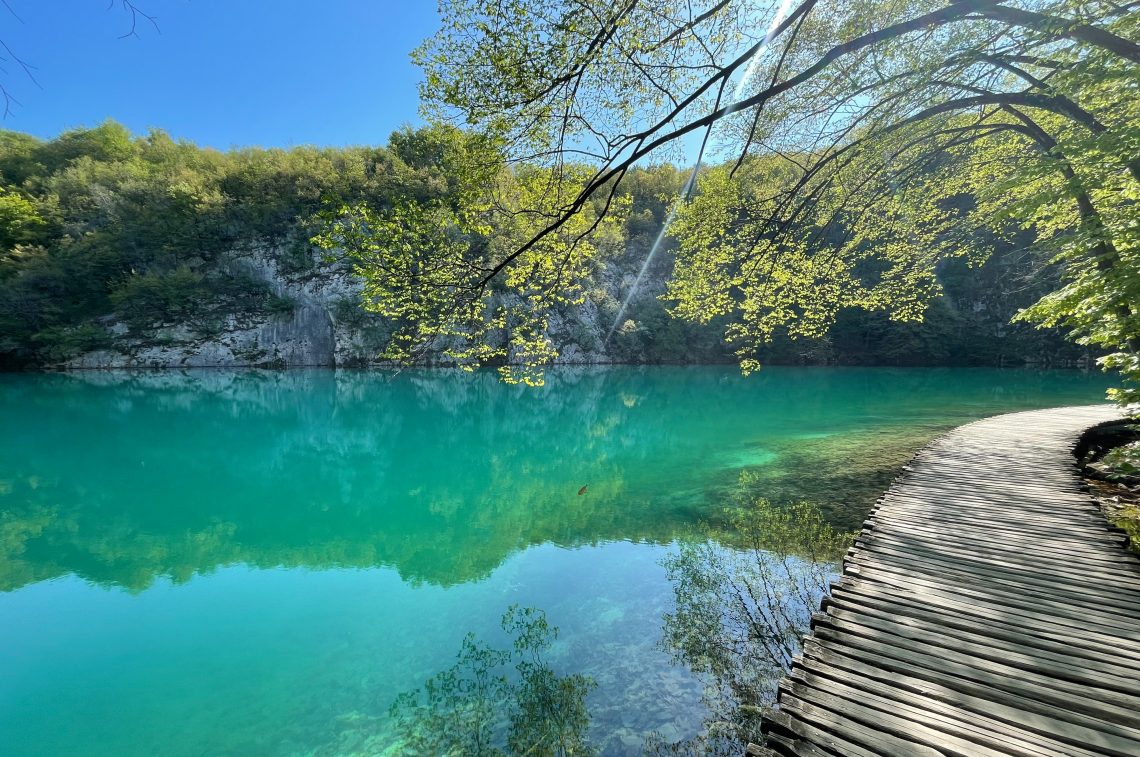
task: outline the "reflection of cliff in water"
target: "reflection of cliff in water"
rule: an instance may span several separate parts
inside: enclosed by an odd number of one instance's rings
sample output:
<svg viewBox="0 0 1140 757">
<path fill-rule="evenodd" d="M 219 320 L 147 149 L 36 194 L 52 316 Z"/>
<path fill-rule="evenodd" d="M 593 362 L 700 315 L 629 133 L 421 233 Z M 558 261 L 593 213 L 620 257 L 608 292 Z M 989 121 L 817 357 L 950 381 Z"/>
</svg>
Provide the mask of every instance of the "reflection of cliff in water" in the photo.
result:
<svg viewBox="0 0 1140 757">
<path fill-rule="evenodd" d="M 635 410 L 614 394 L 603 370 L 566 375 L 541 392 L 500 385 L 493 374 L 409 373 L 392 380 L 373 374 L 314 372 L 277 374 L 231 373 L 52 376 L 47 391 L 6 393 L 5 417 L 16 416 L 27 434 L 6 436 L 0 456 L 0 579 L 5 589 L 72 571 L 96 581 L 140 588 L 161 574 L 181 579 L 218 565 L 243 562 L 258 566 L 396 566 L 406 578 L 446 584 L 483 576 L 514 550 L 545 541 L 573 545 L 614 538 L 665 540 L 690 515 L 666 507 L 647 518 L 648 500 L 613 503 L 624 495 L 623 465 L 669 442 L 667 429 L 626 422 Z M 587 476 L 590 496 L 576 496 Z"/>
<path fill-rule="evenodd" d="M 553 371 L 542 390 L 503 385 L 493 373 L 409 371 L 394 377 L 375 373 L 308 371 L 283 373 L 229 372 L 0 376 L 0 415 L 8 432 L 0 440 L 0 590 L 72 572 L 100 583 L 143 589 L 159 575 L 181 580 L 222 565 L 333 567 L 394 566 L 405 579 L 448 585 L 484 576 L 514 551 L 539 542 L 573 546 L 613 539 L 663 541 L 717 511 L 743 468 L 770 471 L 763 495 L 783 500 L 808 493 L 825 500 L 829 477 L 855 470 L 842 462 L 866 453 L 842 439 L 852 431 L 901 425 L 896 413 L 929 429 L 975 415 L 1039 403 L 1046 380 L 1039 374 L 980 371 L 948 379 L 945 371 L 876 371 L 776 370 L 745 380 L 730 368 L 624 369 L 584 368 Z M 1095 396 L 1094 378 L 1070 374 L 1066 391 L 1086 399 Z M 937 413 L 905 406 L 919 397 Z M 851 479 L 836 499 L 850 502 Z M 829 462 L 811 466 L 812 448 Z"/>
</svg>

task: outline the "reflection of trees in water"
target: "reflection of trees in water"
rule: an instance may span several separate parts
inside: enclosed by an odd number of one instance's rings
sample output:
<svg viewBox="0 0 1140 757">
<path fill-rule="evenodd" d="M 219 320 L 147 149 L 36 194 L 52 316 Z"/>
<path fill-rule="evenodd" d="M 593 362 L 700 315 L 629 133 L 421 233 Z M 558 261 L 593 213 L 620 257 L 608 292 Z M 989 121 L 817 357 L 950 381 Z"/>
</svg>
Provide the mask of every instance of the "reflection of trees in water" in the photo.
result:
<svg viewBox="0 0 1140 757">
<path fill-rule="evenodd" d="M 746 741 L 762 742 L 760 723 L 765 709 L 774 703 L 776 684 L 800 649 L 809 621 L 853 536 L 830 527 L 817 507 L 802 503 L 778 507 L 762 500 L 744 502 L 740 503 L 726 511 L 719 527 L 705 527 L 682 542 L 665 563 L 674 591 L 675 608 L 665 615 L 661 644 L 680 663 L 704 679 L 705 729 L 695 737 L 677 741 L 652 736 L 644 746 L 647 754 L 739 756 Z M 512 608 L 503 616 L 502 627 L 511 640 L 510 650 L 468 634 L 452 666 L 435 674 L 418 689 L 401 695 L 391 707 L 390 718 L 360 715 L 341 719 L 342 728 L 333 751 L 317 749 L 315 757 L 345 752 L 428 755 L 592 755 L 601 742 L 587 740 L 591 719 L 586 700 L 596 683 L 581 673 L 558 674 L 545 656 L 558 636 L 540 610 Z M 607 741 L 606 745 L 627 754 L 627 748 Z"/>
<path fill-rule="evenodd" d="M 0 388 L 0 418 L 21 433 L 0 436 L 0 590 L 71 572 L 100 583 L 142 590 L 161 575 L 178 580 L 236 562 L 261 567 L 395 567 L 405 579 L 446 586 L 486 576 L 510 554 L 534 544 L 580 545 L 618 539 L 668 543 L 727 496 L 741 467 L 755 470 L 754 493 L 774 501 L 819 501 L 836 523 L 854 526 L 900 464 L 932 433 L 991 403 L 999 410 L 1031 405 L 1059 379 L 1023 373 L 910 371 L 771 371 L 745 380 L 727 369 L 658 369 L 562 368 L 550 372 L 542 390 L 502 385 L 493 372 L 408 371 L 398 376 L 342 371 L 152 373 L 7 376 Z M 936 413 L 912 430 L 892 416 L 917 398 Z M 1066 376 L 1073 392 L 1088 390 L 1088 378 Z M 965 397 L 974 403 L 956 417 L 944 415 Z"/>
<path fill-rule="evenodd" d="M 631 411 L 608 388 L 604 371 L 572 373 L 573 392 L 555 382 L 544 393 L 501 385 L 493 374 L 409 373 L 392 382 L 373 374 L 314 372 L 276 374 L 204 372 L 178 375 L 48 377 L 50 392 L 28 394 L 21 414 L 55 419 L 58 425 L 114 435 L 91 446 L 68 442 L 61 451 L 51 434 L 34 435 L 27 450 L 8 440 L 12 453 L 0 456 L 0 585 L 7 588 L 71 571 L 98 582 L 142 589 L 160 575 L 180 579 L 217 566 L 239 562 L 260 566 L 395 566 L 406 579 L 447 585 L 485 576 L 513 552 L 535 543 L 580 544 L 625 537 L 667 542 L 678 525 L 677 516 L 646 517 L 647 501 L 635 507 L 613 507 L 625 490 L 623 465 L 648 429 L 623 428 Z M 584 475 L 588 469 L 591 496 L 576 497 Z"/>
<path fill-rule="evenodd" d="M 454 665 L 433 675 L 421 688 L 400 695 L 392 705 L 387 729 L 381 719 L 361 718 L 341 731 L 333 753 L 387 753 L 448 757 L 497 757 L 502 756 L 565 757 L 595 754 L 587 739 L 590 718 L 585 699 L 596 683 L 580 673 L 558 675 L 545 657 L 558 635 L 558 628 L 550 625 L 543 610 L 513 606 L 502 617 L 501 626 L 511 641 L 511 649 L 499 649 L 469 633 L 464 639 Z M 317 750 L 319 756 L 329 750 Z"/>
<path fill-rule="evenodd" d="M 677 661 L 705 678 L 705 700 L 710 714 L 703 734 L 696 738 L 672 744 L 657 740 L 649 749 L 658 754 L 741 754 L 743 742 L 762 742 L 760 723 L 764 710 L 775 703 L 776 683 L 800 652 L 811 618 L 854 535 L 839 532 L 825 522 L 819 508 L 803 503 L 779 507 L 761 499 L 729 510 L 724 528 L 703 530 L 697 537 L 683 542 L 678 552 L 664 561 L 675 592 L 676 609 L 665 616 L 662 643 Z"/>
</svg>

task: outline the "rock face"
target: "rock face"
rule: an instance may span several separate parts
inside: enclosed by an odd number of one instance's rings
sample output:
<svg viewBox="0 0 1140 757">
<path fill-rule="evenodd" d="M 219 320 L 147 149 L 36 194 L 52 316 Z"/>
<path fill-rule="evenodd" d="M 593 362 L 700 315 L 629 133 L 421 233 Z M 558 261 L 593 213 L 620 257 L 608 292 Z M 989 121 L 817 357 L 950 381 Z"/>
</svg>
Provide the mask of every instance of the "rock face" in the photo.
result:
<svg viewBox="0 0 1140 757">
<path fill-rule="evenodd" d="M 277 295 L 294 303 L 291 312 L 259 314 L 232 314 L 226 317 L 217 333 L 203 335 L 184 324 L 163 328 L 145 338 L 131 335 L 122 323 L 110 319 L 105 325 L 115 337 L 115 349 L 93 351 L 72 359 L 59 367 L 67 369 L 106 368 L 233 367 L 262 366 L 271 367 L 332 366 L 355 356 L 359 346 L 356 342 L 358 330 L 339 327 L 334 317 L 339 302 L 358 300 L 361 283 L 346 266 L 320 263 L 314 255 L 310 269 L 292 276 L 282 269 L 280 249 L 264 247 L 230 255 L 226 264 L 267 285 Z"/>
<path fill-rule="evenodd" d="M 295 259 L 287 257 L 279 247 L 267 246 L 228 255 L 225 265 L 267 285 L 274 294 L 293 303 L 292 312 L 227 315 L 217 330 L 203 334 L 186 324 L 166 326 L 144 336 L 132 334 L 124 324 L 110 317 L 103 324 L 114 339 L 114 348 L 86 352 L 55 367 L 63 369 L 180 368 L 182 367 L 304 367 L 305 366 L 369 367 L 383 364 L 378 359 L 390 333 L 383 319 L 360 308 L 362 280 L 345 264 L 324 262 L 315 251 L 297 267 Z M 608 329 L 596 304 L 588 302 L 572 314 L 557 314 L 551 320 L 550 336 L 560 348 L 559 363 L 614 363 L 617 360 L 604 349 L 604 338 Z M 283 261 L 293 259 L 293 266 L 286 266 Z"/>
<path fill-rule="evenodd" d="M 317 251 L 293 244 L 264 245 L 223 255 L 212 274 L 250 281 L 268 304 L 257 310 L 231 311 L 248 305 L 219 305 L 192 323 L 172 323 L 135 332 L 113 315 L 100 320 L 110 339 L 111 348 L 85 353 L 53 367 L 61 369 L 332 366 L 365 368 L 385 365 L 379 359 L 392 333 L 388 321 L 361 308 L 362 280 L 348 264 L 325 261 Z M 891 323 L 885 313 L 842 315 L 829 337 L 813 341 L 776 340 L 759 358 L 769 363 L 874 365 L 1072 365 L 1095 358 L 1054 331 L 1046 335 L 1025 325 L 1008 325 L 1009 317 L 1027 302 L 1004 302 L 999 261 L 959 276 L 926 325 Z M 661 299 L 673 263 L 671 255 L 660 254 L 638 280 L 645 254 L 631 248 L 621 255 L 604 259 L 585 286 L 585 303 L 550 314 L 547 335 L 558 352 L 557 364 L 732 362 L 732 348 L 724 343 L 724 323 L 694 324 L 670 317 Z M 442 357 L 427 356 L 426 364 L 446 363 Z M 624 308 L 623 301 L 636 286 L 632 301 Z"/>
</svg>

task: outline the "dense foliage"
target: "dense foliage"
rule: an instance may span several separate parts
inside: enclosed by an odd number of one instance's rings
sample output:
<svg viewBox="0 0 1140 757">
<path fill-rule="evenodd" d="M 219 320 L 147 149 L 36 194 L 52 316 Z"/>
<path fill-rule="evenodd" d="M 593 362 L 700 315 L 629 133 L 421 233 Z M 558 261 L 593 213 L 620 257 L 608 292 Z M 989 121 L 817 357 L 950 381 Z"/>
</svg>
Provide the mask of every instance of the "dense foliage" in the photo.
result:
<svg viewBox="0 0 1140 757">
<path fill-rule="evenodd" d="M 589 207 L 615 195 L 635 165 L 676 153 L 690 137 L 704 136 L 703 156 L 719 146 L 722 166 L 705 172 L 676 215 L 680 248 L 668 291 L 674 315 L 703 324 L 719 319 L 746 372 L 778 334 L 815 339 L 828 333 L 846 308 L 883 313 L 896 322 L 917 322 L 940 291 L 939 268 L 953 257 L 979 264 L 998 242 L 1028 234 L 1040 257 L 1058 264 L 1064 282 L 1018 317 L 1036 325 L 1068 327 L 1079 342 L 1113 352 L 1103 362 L 1139 382 L 1140 284 L 1135 203 L 1140 187 L 1140 119 L 1135 92 L 1140 80 L 1138 17 L 1132 5 L 1082 0 L 921 0 L 917 2 L 814 0 L 796 2 L 548 0 L 516 2 L 450 0 L 441 4 L 443 27 L 416 52 L 427 77 L 422 92 L 429 115 L 477 127 L 502 145 L 507 161 L 545 165 L 557 176 L 568 163 L 586 160 L 594 172 L 569 184 L 563 210 L 503 260 L 524 254 Z M 415 290 L 415 280 L 390 276 L 391 291 L 405 297 Z M 1121 400 L 1140 397 L 1139 388 L 1117 393 Z"/>
<path fill-rule="evenodd" d="M 95 128 L 74 130 L 47 142 L 16 132 L 0 132 L 0 361 L 8 365 L 55 361 L 111 342 L 104 317 L 113 315 L 139 333 L 171 323 L 187 324 L 204 333 L 219 329 L 227 317 L 290 310 L 290 303 L 275 296 L 270 282 L 259 281 L 229 259 L 230 252 L 254 245 L 276 245 L 286 257 L 299 244 L 296 266 L 311 265 L 304 222 L 329 202 L 363 202 L 381 208 L 397 195 L 428 199 L 451 192 L 446 171 L 414 132 L 394 134 L 389 148 L 209 150 L 174 140 L 159 130 L 135 139 L 120 125 L 109 122 Z"/>
<path fill-rule="evenodd" d="M 466 368 L 494 361 L 506 363 L 500 369 L 506 379 L 539 382 L 541 367 L 558 355 L 547 333 L 554 311 L 585 303 L 585 284 L 602 246 L 620 247 L 625 202 L 609 203 L 609 209 L 588 207 L 520 255 L 506 258 L 535 233 L 536 228 L 556 216 L 575 173 L 588 174 L 587 169 L 564 168 L 560 177 L 528 165 L 504 172 L 497 149 L 480 138 L 452 130 L 426 131 L 439 164 L 453 181 L 453 191 L 442 197 L 399 196 L 378 212 L 364 203 L 334 209 L 325 215 L 324 232 L 314 240 L 329 252 L 344 251 L 366 278 L 364 305 L 392 320 L 397 328 L 385 351 L 385 358 L 407 362 L 437 351 Z M 455 290 L 469 291 L 474 294 L 456 300 Z M 496 288 L 485 286 L 495 276 Z"/>
<path fill-rule="evenodd" d="M 533 229 L 536 217 L 514 212 L 543 198 L 549 171 L 509 169 L 508 193 L 488 197 L 485 171 L 507 172 L 491 145 L 446 127 L 396 132 L 384 148 L 213 151 L 173 140 L 161 132 L 133 138 L 118 124 L 108 123 L 45 141 L 14 132 L 0 132 L 0 366 L 54 364 L 93 349 L 121 346 L 125 340 L 161 344 L 179 329 L 205 340 L 249 319 L 287 318 L 294 305 L 277 281 L 247 266 L 238 252 L 255 248 L 269 251 L 281 276 L 303 282 L 323 267 L 356 265 L 367 282 L 363 300 L 343 299 L 329 304 L 333 320 L 375 335 L 363 341 L 378 355 L 407 359 L 435 340 L 428 358 L 464 363 L 541 363 L 568 346 L 624 362 L 732 360 L 722 338 L 726 317 L 703 323 L 672 317 L 662 299 L 678 253 L 678 238 L 660 234 L 688 174 L 667 164 L 628 171 L 606 218 L 576 250 L 569 266 L 556 267 L 569 245 L 555 238 L 512 266 L 512 277 L 492 285 L 476 310 L 477 328 L 461 313 L 439 329 L 447 295 L 422 286 L 416 299 L 407 301 L 370 273 L 380 265 L 438 263 L 437 277 L 477 276 L 490 260 L 500 260 Z M 1071 364 L 1083 350 L 1066 346 L 1053 334 L 1007 324 L 1010 316 L 1052 288 L 1053 280 L 1040 275 L 1041 260 L 1013 242 L 996 241 L 994 258 L 978 269 L 954 260 L 939 265 L 945 294 L 926 323 L 894 324 L 881 313 L 843 310 L 827 338 L 793 341 L 782 331 L 763 350 L 764 359 L 788 363 L 996 365 L 1035 362 Z M 323 229 L 326 243 L 347 245 L 347 254 L 327 264 L 308 245 L 309 235 Z M 597 206 L 566 228 L 576 234 L 599 217 Z M 410 223 L 427 216 L 441 223 Z"/>
</svg>

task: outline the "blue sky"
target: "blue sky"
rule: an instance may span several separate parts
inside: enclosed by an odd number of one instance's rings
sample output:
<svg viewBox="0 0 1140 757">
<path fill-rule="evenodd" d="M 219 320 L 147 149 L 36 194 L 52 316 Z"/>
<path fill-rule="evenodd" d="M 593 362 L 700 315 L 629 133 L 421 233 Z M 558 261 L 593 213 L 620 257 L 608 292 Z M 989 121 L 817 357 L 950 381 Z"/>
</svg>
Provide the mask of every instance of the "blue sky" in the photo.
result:
<svg viewBox="0 0 1140 757">
<path fill-rule="evenodd" d="M 7 61 L 3 82 L 22 103 L 0 126 L 48 138 L 72 126 L 93 125 L 112 117 L 138 134 L 157 126 L 177 137 L 213 147 L 384 144 L 392 131 L 406 123 L 418 123 L 416 83 L 421 78 L 408 53 L 437 26 L 436 0 L 134 0 L 138 7 L 157 17 L 159 31 L 140 19 L 137 37 L 119 38 L 131 28 L 118 0 L 108 10 L 108 0 L 5 0 L 20 20 L 0 7 L 0 39 L 36 70 L 39 88 Z"/>
</svg>

